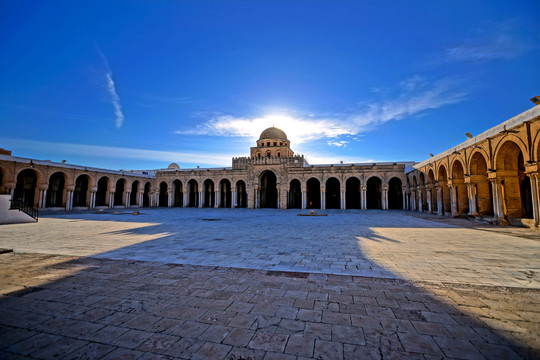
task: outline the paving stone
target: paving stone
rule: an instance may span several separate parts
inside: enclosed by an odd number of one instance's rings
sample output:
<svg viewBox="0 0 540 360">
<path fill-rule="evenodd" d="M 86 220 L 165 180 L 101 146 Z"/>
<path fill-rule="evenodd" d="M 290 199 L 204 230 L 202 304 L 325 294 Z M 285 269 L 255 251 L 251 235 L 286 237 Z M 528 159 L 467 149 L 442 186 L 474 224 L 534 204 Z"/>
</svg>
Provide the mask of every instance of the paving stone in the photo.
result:
<svg viewBox="0 0 540 360">
<path fill-rule="evenodd" d="M 217 325 L 211 325 L 205 332 L 199 336 L 199 339 L 211 342 L 221 343 L 223 340 L 228 334 L 232 329 L 233 328 Z"/>
<path fill-rule="evenodd" d="M 322 318 L 322 311 L 320 310 L 315 310 L 299 309 L 298 312 L 296 319 L 303 321 L 316 322 L 320 322 Z"/>
<path fill-rule="evenodd" d="M 192 357 L 192 359 L 197 360 L 197 359 L 202 360 L 221 360 L 225 358 L 231 349 L 232 347 L 227 345 L 210 342 L 205 342 L 201 347 Z"/>
<path fill-rule="evenodd" d="M 351 344 L 364 345 L 366 344 L 363 331 L 361 328 L 348 326 L 338 325 L 332 325 L 332 341 Z"/>
<path fill-rule="evenodd" d="M 226 336 L 223 343 L 240 347 L 247 346 L 249 342 L 255 334 L 254 330 L 245 329 L 241 328 L 233 328 Z"/>
<path fill-rule="evenodd" d="M 443 354 L 439 347 L 431 337 L 426 335 L 420 335 L 412 333 L 399 333 L 398 335 L 406 351 L 425 354 L 435 355 L 439 356 Z"/>
<path fill-rule="evenodd" d="M 310 338 L 326 340 L 331 341 L 331 336 L 332 328 L 331 324 L 318 323 L 306 322 L 306 324 L 304 332 L 304 336 Z"/>
<path fill-rule="evenodd" d="M 137 347 L 147 340 L 148 338 L 152 336 L 152 333 L 138 330 L 128 330 L 127 332 L 114 339 L 110 341 L 110 344 L 126 348 L 130 348 L 133 349 Z"/>
<path fill-rule="evenodd" d="M 101 360 L 135 360 L 141 358 L 144 354 L 144 353 L 136 350 L 120 348 L 117 348 L 100 359 Z"/>
<path fill-rule="evenodd" d="M 74 351 L 63 357 L 63 360 L 92 360 L 101 358 L 116 349 L 116 347 L 109 345 L 92 342 L 86 344 Z M 41 352 L 39 355 L 42 356 Z"/>
<path fill-rule="evenodd" d="M 135 349 L 146 352 L 156 353 L 160 354 L 165 352 L 167 350 L 180 339 L 179 337 L 162 334 L 153 334 Z"/>
<path fill-rule="evenodd" d="M 288 339 L 288 335 L 276 335 L 269 333 L 261 331 L 257 331 L 253 337 L 247 347 L 258 350 L 262 350 L 282 353 L 284 349 Z"/>
<path fill-rule="evenodd" d="M 314 357 L 320 359 L 343 359 L 343 344 L 338 342 L 334 342 L 317 339 L 315 342 Z"/>
<path fill-rule="evenodd" d="M 290 335 L 285 349 L 285 353 L 298 356 L 312 357 L 314 349 L 315 339 L 306 338 L 301 335 L 293 334 L 295 335 Z"/>
</svg>

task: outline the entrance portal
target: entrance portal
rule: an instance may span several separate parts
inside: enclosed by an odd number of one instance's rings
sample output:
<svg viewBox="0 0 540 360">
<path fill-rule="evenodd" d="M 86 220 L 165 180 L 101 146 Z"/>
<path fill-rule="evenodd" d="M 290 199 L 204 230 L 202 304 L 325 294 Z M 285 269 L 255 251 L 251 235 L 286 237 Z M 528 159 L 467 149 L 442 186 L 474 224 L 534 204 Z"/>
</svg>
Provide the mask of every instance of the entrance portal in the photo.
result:
<svg viewBox="0 0 540 360">
<path fill-rule="evenodd" d="M 266 171 L 261 174 L 260 181 L 260 208 L 277 208 L 277 179 L 275 174 L 271 171 Z"/>
</svg>

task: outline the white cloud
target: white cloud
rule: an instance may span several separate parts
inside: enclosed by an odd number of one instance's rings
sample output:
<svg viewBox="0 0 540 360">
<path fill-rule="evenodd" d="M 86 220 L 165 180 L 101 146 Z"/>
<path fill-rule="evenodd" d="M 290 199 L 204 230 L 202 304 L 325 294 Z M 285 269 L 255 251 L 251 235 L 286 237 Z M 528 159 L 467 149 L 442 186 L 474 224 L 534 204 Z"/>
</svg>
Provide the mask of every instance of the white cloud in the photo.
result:
<svg viewBox="0 0 540 360">
<path fill-rule="evenodd" d="M 334 138 L 343 135 L 354 134 L 354 131 L 350 125 L 341 122 L 337 120 L 319 119 L 305 119 L 279 115 L 271 115 L 255 118 L 243 118 L 224 115 L 220 115 L 193 130 L 180 130 L 175 133 L 182 134 L 215 135 L 222 136 L 235 136 L 257 138 L 264 129 L 273 126 L 280 128 L 286 133 L 288 138 L 292 143 L 299 144 L 304 142 L 321 138 Z"/>
<path fill-rule="evenodd" d="M 347 141 L 327 141 L 327 143 L 329 146 L 346 147 L 349 142 Z"/>
<path fill-rule="evenodd" d="M 448 79 L 434 80 L 430 81 L 420 76 L 416 75 L 401 81 L 394 91 L 398 94 L 390 100 L 381 100 L 360 104 L 356 111 L 320 116 L 310 114 L 306 118 L 280 115 L 271 115 L 250 118 L 246 117 L 236 117 L 229 115 L 214 115 L 207 121 L 193 129 L 176 131 L 177 134 L 187 134 L 248 137 L 255 140 L 265 128 L 275 126 L 285 131 L 292 144 L 299 144 L 318 139 L 329 139 L 327 144 L 335 146 L 343 146 L 347 143 L 339 137 L 355 135 L 371 130 L 375 127 L 392 120 L 402 120 L 421 113 L 426 110 L 433 109 L 463 101 L 466 96 L 466 91 L 454 90 L 460 86 L 455 81 Z"/>
<path fill-rule="evenodd" d="M 115 125 L 118 129 L 122 126 L 124 119 L 124 114 L 123 114 L 119 96 L 118 95 L 115 88 L 115 84 L 112 78 L 112 73 L 107 73 L 106 75 L 107 89 L 111 97 L 111 101 L 114 109 L 115 119 Z"/>
</svg>

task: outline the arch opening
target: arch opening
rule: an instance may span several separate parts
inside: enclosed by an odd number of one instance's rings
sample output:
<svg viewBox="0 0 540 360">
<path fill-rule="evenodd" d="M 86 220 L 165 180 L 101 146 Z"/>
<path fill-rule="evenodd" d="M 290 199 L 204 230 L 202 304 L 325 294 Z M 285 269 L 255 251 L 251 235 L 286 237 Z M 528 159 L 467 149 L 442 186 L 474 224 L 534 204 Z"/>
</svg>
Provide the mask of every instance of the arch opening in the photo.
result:
<svg viewBox="0 0 540 360">
<path fill-rule="evenodd" d="M 302 206 L 301 201 L 302 203 L 302 197 L 300 180 L 294 179 L 290 182 L 288 197 L 288 206 L 286 206 L 290 209 L 300 209 Z"/>
<path fill-rule="evenodd" d="M 441 214 L 448 214 L 451 210 L 451 206 L 450 191 L 448 187 L 447 174 L 447 169 L 442 165 L 439 169 L 438 178 L 438 187 L 441 194 L 442 203 L 441 206 Z"/>
<path fill-rule="evenodd" d="M 189 196 L 188 203 L 188 207 L 198 207 L 199 205 L 199 195 L 198 184 L 196 180 L 193 179 L 188 182 L 188 192 Z"/>
<path fill-rule="evenodd" d="M 370 177 L 367 182 L 366 201 L 367 209 L 382 209 L 382 183 L 380 179 L 376 177 Z"/>
<path fill-rule="evenodd" d="M 150 182 L 147 182 L 144 187 L 143 198 L 143 207 L 149 207 L 150 205 L 150 194 L 151 186 Z"/>
<path fill-rule="evenodd" d="M 203 206 L 204 207 L 214 207 L 215 205 L 215 186 L 213 181 L 209 179 L 208 179 L 203 182 L 204 195 Z"/>
<path fill-rule="evenodd" d="M 20 172 L 17 177 L 16 187 L 14 191 L 14 200 L 22 202 L 28 206 L 35 207 L 35 201 L 37 198 L 36 194 L 37 188 L 37 182 L 38 178 L 36 172 L 30 169 L 25 169 Z"/>
<path fill-rule="evenodd" d="M 174 194 L 173 195 L 173 207 L 182 207 L 183 205 L 183 186 L 182 182 L 178 179 L 177 179 L 173 181 L 173 186 L 172 186 Z"/>
<path fill-rule="evenodd" d="M 240 208 L 247 208 L 247 194 L 246 185 L 244 181 L 243 180 L 239 180 L 236 184 L 237 207 Z"/>
<path fill-rule="evenodd" d="M 483 215 L 493 215 L 493 196 L 490 183 L 487 176 L 488 169 L 487 168 L 487 163 L 482 153 L 476 152 L 472 157 L 470 161 L 470 174 L 472 189 L 472 197 L 478 214 Z"/>
<path fill-rule="evenodd" d="M 124 206 L 125 204 L 125 196 L 126 180 L 123 178 L 119 178 L 121 179 L 118 179 L 115 186 L 114 201 L 114 206 Z"/>
<path fill-rule="evenodd" d="M 89 179 L 88 175 L 81 175 L 76 178 L 75 185 L 73 196 L 73 207 L 88 207 L 89 205 L 87 201 L 88 197 Z"/>
<path fill-rule="evenodd" d="M 130 197 L 130 202 L 129 200 L 130 206 L 135 206 L 139 205 L 138 203 L 139 185 L 140 185 L 138 180 L 135 180 L 132 184 L 131 188 Z"/>
<path fill-rule="evenodd" d="M 168 184 L 164 181 L 160 183 L 159 190 L 158 200 L 159 202 L 159 207 L 168 207 Z"/>
<path fill-rule="evenodd" d="M 327 209 L 341 209 L 340 191 L 340 183 L 338 179 L 331 177 L 326 182 L 326 196 L 325 200 Z"/>
<path fill-rule="evenodd" d="M 306 207 L 309 209 L 320 209 L 321 207 L 320 201 L 321 201 L 320 194 L 321 196 L 320 189 L 320 183 L 318 179 L 314 178 L 310 178 L 307 182 L 306 184 L 307 190 L 307 202 Z"/>
<path fill-rule="evenodd" d="M 101 177 L 98 181 L 98 183 L 96 195 L 96 201 L 95 205 L 98 206 L 107 206 L 108 181 L 108 177 Z"/>
<path fill-rule="evenodd" d="M 55 172 L 57 173 L 52 174 L 49 180 L 49 185 L 47 190 L 46 203 L 46 207 L 62 207 L 63 203 L 65 187 L 65 179 L 64 174 L 60 172 Z"/>
<path fill-rule="evenodd" d="M 428 188 L 431 195 L 430 197 L 431 209 L 432 212 L 437 212 L 438 210 L 437 194 L 435 186 L 435 178 L 434 173 L 432 169 L 431 168 L 428 172 L 427 180 L 428 184 Z"/>
<path fill-rule="evenodd" d="M 469 207 L 467 186 L 464 181 L 464 170 L 462 165 L 460 161 L 455 161 L 452 167 L 452 185 L 454 188 L 454 196 L 457 198 L 453 200 L 456 205 L 456 209 L 455 210 L 456 214 L 464 214 L 469 212 Z"/>
<path fill-rule="evenodd" d="M 361 186 L 360 181 L 357 177 L 352 177 L 346 180 L 346 209 L 361 209 Z"/>
<path fill-rule="evenodd" d="M 402 182 L 399 178 L 395 177 L 389 180 L 388 193 L 388 209 L 403 209 L 403 201 Z"/>
<path fill-rule="evenodd" d="M 231 184 L 229 180 L 227 179 L 222 179 L 220 182 L 220 207 L 223 208 L 231 208 L 232 195 L 231 192 Z"/>
<path fill-rule="evenodd" d="M 267 170 L 261 174 L 260 179 L 260 208 L 277 208 L 277 198 L 278 194 L 277 189 L 277 179 L 275 173 L 271 171 Z"/>
</svg>

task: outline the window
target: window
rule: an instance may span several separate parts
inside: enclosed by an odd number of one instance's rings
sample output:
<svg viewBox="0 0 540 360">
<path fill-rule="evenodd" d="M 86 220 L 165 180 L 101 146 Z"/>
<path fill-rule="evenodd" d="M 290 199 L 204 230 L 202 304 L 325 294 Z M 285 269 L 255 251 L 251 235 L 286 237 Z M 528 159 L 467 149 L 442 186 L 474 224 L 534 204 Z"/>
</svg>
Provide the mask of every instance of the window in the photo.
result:
<svg viewBox="0 0 540 360">
<path fill-rule="evenodd" d="M 274 146 L 277 146 L 277 142 L 274 142 Z"/>
</svg>

